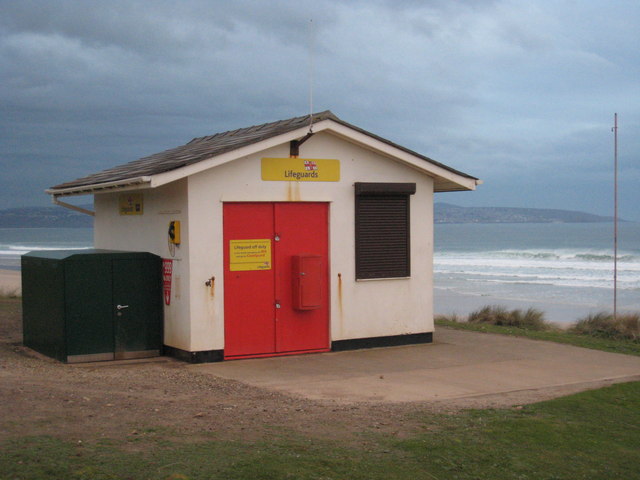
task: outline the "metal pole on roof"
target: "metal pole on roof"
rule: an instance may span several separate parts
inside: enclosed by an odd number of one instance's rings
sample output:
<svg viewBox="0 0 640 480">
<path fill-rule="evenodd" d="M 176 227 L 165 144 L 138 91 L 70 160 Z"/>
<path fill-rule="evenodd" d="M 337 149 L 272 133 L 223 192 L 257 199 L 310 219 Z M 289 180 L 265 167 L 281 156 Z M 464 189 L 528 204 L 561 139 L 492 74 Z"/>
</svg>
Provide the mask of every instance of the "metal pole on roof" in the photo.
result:
<svg viewBox="0 0 640 480">
<path fill-rule="evenodd" d="M 614 126 L 612 130 L 614 133 L 614 277 L 613 281 L 614 285 L 613 310 L 614 321 L 617 320 L 617 262 L 618 254 L 617 256 L 618 244 L 618 135 L 617 137 L 618 129 L 617 113 L 614 113 Z"/>
<path fill-rule="evenodd" d="M 309 132 L 311 132 L 313 127 L 313 100 L 314 78 L 314 30 L 313 19 L 310 19 L 309 22 L 309 110 Z"/>
</svg>

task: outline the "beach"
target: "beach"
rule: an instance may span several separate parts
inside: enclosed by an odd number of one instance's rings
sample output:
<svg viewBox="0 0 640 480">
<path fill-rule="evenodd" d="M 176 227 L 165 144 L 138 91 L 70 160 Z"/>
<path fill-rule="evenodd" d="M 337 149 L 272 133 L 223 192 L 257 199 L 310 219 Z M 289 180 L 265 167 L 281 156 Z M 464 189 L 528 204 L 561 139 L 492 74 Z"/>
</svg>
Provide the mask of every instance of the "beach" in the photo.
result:
<svg viewBox="0 0 640 480">
<path fill-rule="evenodd" d="M 16 270 L 12 270 L 0 269 L 0 294 L 10 295 L 19 294 L 21 293 L 21 272 Z"/>
</svg>

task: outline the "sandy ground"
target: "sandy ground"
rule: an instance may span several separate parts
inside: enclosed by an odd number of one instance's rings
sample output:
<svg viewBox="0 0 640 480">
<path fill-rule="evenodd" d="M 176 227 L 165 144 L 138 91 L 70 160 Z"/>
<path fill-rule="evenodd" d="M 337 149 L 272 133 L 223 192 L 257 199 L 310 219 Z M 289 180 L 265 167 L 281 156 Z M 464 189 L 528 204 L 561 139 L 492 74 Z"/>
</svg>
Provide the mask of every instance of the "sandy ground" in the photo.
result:
<svg viewBox="0 0 640 480">
<path fill-rule="evenodd" d="M 81 441 L 104 438 L 132 438 L 163 427 L 194 440 L 212 432 L 217 438 L 246 440 L 263 439 L 275 434 L 299 434 L 314 438 L 346 440 L 364 446 L 371 444 L 366 433 L 374 432 L 400 438 L 429 428 L 429 413 L 455 413 L 461 409 L 491 407 L 516 408 L 521 405 L 572 393 L 576 391 L 608 385 L 610 381 L 595 382 L 588 385 L 567 385 L 441 401 L 397 402 L 336 401 L 308 398 L 293 392 L 285 392 L 216 375 L 200 367 L 165 358 L 137 361 L 66 365 L 42 356 L 22 346 L 21 305 L 19 299 L 0 300 L 0 439 L 24 435 L 53 435 Z"/>
<path fill-rule="evenodd" d="M 21 291 L 21 272 L 19 271 L 0 269 L 0 294 L 14 294 L 19 295 Z"/>
<path fill-rule="evenodd" d="M 21 435 L 52 435 L 81 441 L 111 438 L 121 439 L 150 434 L 149 429 L 168 428 L 172 431 L 196 440 L 205 434 L 215 434 L 216 438 L 246 440 L 262 439 L 284 431 L 316 438 L 345 440 L 368 446 L 365 432 L 379 432 L 398 437 L 423 429 L 423 424 L 415 414 L 423 410 L 419 405 L 389 405 L 358 403 L 343 405 L 332 402 L 316 401 L 194 371 L 191 365 L 164 357 L 135 361 L 66 365 L 38 354 L 22 345 L 20 300 L 0 300 L 0 440 Z"/>
</svg>

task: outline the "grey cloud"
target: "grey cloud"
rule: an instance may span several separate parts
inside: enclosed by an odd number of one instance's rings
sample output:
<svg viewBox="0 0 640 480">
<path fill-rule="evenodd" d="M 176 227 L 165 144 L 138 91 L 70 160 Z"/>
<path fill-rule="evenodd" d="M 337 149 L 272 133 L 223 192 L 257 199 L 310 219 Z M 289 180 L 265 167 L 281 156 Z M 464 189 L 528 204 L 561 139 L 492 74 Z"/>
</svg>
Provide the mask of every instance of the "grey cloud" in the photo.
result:
<svg viewBox="0 0 640 480">
<path fill-rule="evenodd" d="M 460 202 L 552 206 L 562 190 L 570 189 L 575 206 L 587 198 L 581 187 L 595 188 L 598 176 L 606 179 L 613 110 L 621 112 L 625 205 L 640 201 L 630 186 L 637 176 L 639 136 L 631 133 L 640 129 L 640 64 L 636 50 L 640 4 L 627 0 L 609 6 L 592 0 L 571 6 L 554 2 L 464 1 L 288 1 L 140 1 L 0 0 L 0 166 L 11 175 L 19 175 L 18 164 L 43 173 L 26 173 L 21 187 L 11 178 L 0 190 L 0 207 L 49 201 L 41 190 L 56 183 L 184 143 L 193 137 L 308 112 L 310 41 L 314 47 L 314 110 L 332 109 L 344 119 L 488 181 L 477 192 L 460 197 Z"/>
</svg>

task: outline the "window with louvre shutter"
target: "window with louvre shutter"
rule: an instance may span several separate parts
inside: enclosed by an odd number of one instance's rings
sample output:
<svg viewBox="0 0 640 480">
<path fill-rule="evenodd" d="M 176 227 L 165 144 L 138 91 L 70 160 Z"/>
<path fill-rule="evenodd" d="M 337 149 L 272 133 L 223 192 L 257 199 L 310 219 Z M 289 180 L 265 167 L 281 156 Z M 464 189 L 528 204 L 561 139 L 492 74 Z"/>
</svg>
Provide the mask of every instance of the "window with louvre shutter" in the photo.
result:
<svg viewBox="0 0 640 480">
<path fill-rule="evenodd" d="M 389 278 L 406 277 L 410 276 L 410 195 L 414 194 L 416 187 L 414 183 L 367 183 L 357 182 L 355 186 L 356 275 L 357 279 Z"/>
</svg>

